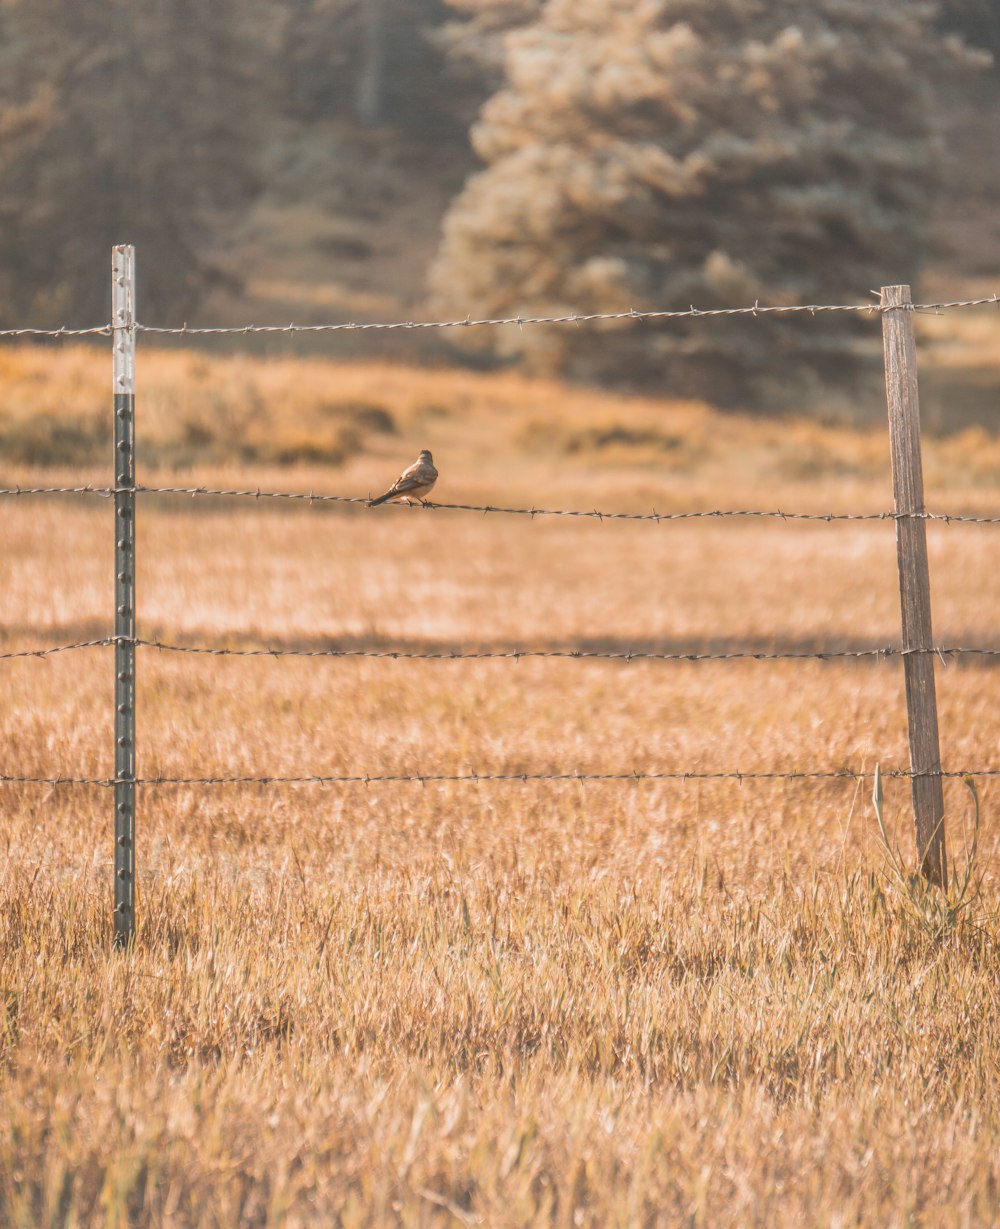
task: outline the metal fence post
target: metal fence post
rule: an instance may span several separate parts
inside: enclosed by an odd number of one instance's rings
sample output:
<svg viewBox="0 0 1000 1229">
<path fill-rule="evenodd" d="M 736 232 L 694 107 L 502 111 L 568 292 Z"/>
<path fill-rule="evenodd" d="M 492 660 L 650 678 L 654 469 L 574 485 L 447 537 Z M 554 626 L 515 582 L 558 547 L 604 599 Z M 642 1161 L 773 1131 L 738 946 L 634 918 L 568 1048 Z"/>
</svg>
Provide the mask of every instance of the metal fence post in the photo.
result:
<svg viewBox="0 0 1000 1229">
<path fill-rule="evenodd" d="M 117 948 L 130 945 L 135 933 L 135 786 L 136 760 L 135 715 L 135 517 L 134 420 L 135 367 L 135 252 L 132 244 L 114 247 L 112 261 L 115 523 L 115 654 L 114 899 L 114 941 Z"/>
<path fill-rule="evenodd" d="M 883 310 L 882 321 L 896 523 L 896 532 L 912 789 L 918 855 L 924 875 L 933 883 L 944 885 L 947 881 L 943 796 L 933 653 L 930 589 L 925 520 L 919 515 L 925 511 L 922 466 L 916 354 L 910 286 L 881 287 L 881 307 L 901 310 Z"/>
</svg>

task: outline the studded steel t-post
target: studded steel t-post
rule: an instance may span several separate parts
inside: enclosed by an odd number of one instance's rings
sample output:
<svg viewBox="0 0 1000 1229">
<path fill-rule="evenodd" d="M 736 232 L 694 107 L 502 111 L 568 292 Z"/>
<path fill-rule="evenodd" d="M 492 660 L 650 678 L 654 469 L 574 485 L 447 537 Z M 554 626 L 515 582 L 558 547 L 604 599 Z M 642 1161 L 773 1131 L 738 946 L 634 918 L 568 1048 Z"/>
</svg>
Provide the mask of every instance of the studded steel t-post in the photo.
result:
<svg viewBox="0 0 1000 1229">
<path fill-rule="evenodd" d="M 135 673 L 135 470 L 134 447 L 135 350 L 135 253 L 133 245 L 119 245 L 113 249 L 112 321 L 114 414 L 115 634 L 114 910 L 114 940 L 117 947 L 129 946 L 135 935 L 135 779 L 136 772 Z"/>
</svg>

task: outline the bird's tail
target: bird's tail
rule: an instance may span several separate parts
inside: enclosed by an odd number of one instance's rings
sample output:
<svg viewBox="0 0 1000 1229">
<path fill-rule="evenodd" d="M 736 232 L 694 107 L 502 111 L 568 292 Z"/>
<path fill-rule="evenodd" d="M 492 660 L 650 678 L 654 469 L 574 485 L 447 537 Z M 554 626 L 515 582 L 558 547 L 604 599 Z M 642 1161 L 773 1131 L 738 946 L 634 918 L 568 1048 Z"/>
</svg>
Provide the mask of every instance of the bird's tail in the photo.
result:
<svg viewBox="0 0 1000 1229">
<path fill-rule="evenodd" d="M 392 498 L 396 492 L 391 490 L 374 499 L 370 499 L 368 502 L 368 507 L 374 507 L 382 504 Z"/>
</svg>

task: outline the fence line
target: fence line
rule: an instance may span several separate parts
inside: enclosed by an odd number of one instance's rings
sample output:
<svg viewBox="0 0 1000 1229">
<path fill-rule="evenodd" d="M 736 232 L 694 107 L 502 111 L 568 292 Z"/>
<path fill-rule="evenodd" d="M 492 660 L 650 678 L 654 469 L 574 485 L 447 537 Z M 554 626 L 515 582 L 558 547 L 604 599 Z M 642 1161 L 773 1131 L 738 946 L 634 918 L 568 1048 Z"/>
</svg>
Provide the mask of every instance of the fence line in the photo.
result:
<svg viewBox="0 0 1000 1229">
<path fill-rule="evenodd" d="M 0 784 L 36 784 L 73 787 L 113 787 L 125 784 L 144 787 L 177 786 L 382 784 L 391 783 L 418 783 L 422 785 L 438 783 L 547 782 L 676 781 L 818 781 L 849 780 L 856 783 L 875 778 L 875 771 L 844 769 L 798 772 L 764 771 L 703 771 L 591 773 L 525 773 L 378 774 L 277 776 L 149 777 L 76 778 L 72 777 L 41 777 L 0 775 Z M 1000 777 L 1000 768 L 916 771 L 904 769 L 878 770 L 882 779 L 920 780 L 928 778 L 966 779 Z"/>
<path fill-rule="evenodd" d="M 640 513 L 620 511 L 550 509 L 426 502 L 409 506 L 411 511 L 462 511 L 486 515 L 493 514 L 538 517 L 564 517 L 605 521 L 671 522 L 689 520 L 756 519 L 823 522 L 827 523 L 920 520 L 952 524 L 1000 524 L 1000 515 L 959 514 L 928 511 L 884 511 L 868 513 L 808 513 L 773 509 L 719 509 Z M 331 503 L 368 506 L 370 501 L 367 497 L 308 492 L 273 491 L 259 488 L 231 489 L 196 486 L 137 486 L 127 489 L 138 495 L 187 495 L 191 497 L 227 497 L 312 503 Z M 89 495 L 111 498 L 126 489 L 117 487 L 98 487 L 89 484 L 80 486 L 12 487 L 0 488 L 0 497 L 66 494 Z M 386 504 L 387 508 L 403 511 L 403 504 Z"/>
<path fill-rule="evenodd" d="M 401 660 L 463 660 L 543 658 L 669 661 L 902 658 L 906 677 L 910 770 L 892 769 L 881 775 L 912 781 L 919 851 L 925 875 L 939 884 L 946 879 L 943 804 L 939 804 L 942 778 L 1000 777 L 1000 769 L 941 771 L 932 654 L 1000 656 L 1000 649 L 935 646 L 931 633 L 925 521 L 997 524 L 1000 517 L 928 513 L 923 504 L 913 313 L 1000 305 L 999 296 L 923 304 L 911 304 L 909 286 L 883 287 L 877 304 L 752 305 L 732 308 L 603 312 L 438 321 L 352 322 L 307 325 L 163 326 L 140 324 L 135 313 L 134 247 L 124 245 L 113 248 L 112 323 L 83 329 L 3 329 L 0 338 L 111 336 L 114 354 L 114 486 L 2 487 L 0 494 L 93 494 L 115 499 L 115 633 L 112 637 L 0 654 L 2 659 L 41 657 L 77 649 L 113 646 L 115 653 L 114 774 L 113 778 L 0 776 L 0 783 L 114 787 L 114 919 L 116 944 L 127 944 L 135 935 L 134 819 L 136 787 L 155 786 L 429 783 L 756 780 L 862 780 L 873 774 L 846 768 L 814 772 L 742 771 L 569 773 L 475 773 L 269 776 L 137 777 L 135 757 L 135 650 L 142 647 L 171 652 L 240 657 L 371 657 Z M 726 510 L 636 513 L 440 504 L 429 509 L 528 516 L 578 517 L 603 521 L 666 521 L 744 517 L 825 522 L 883 520 L 895 521 L 901 596 L 903 646 L 823 652 L 744 651 L 696 653 L 521 649 L 450 653 L 413 650 L 228 648 L 171 644 L 137 638 L 135 623 L 135 498 L 137 494 L 220 496 L 368 505 L 364 497 L 309 493 L 174 486 L 140 487 L 135 484 L 134 415 L 135 346 L 139 334 L 195 336 L 551 325 L 804 314 L 848 313 L 882 318 L 895 506 L 894 513 L 786 513 L 781 511 Z"/>
<path fill-rule="evenodd" d="M 879 303 L 831 305 L 827 304 L 760 305 L 759 301 L 751 306 L 705 309 L 645 310 L 632 309 L 616 312 L 572 313 L 555 316 L 520 316 L 474 319 L 470 316 L 462 319 L 438 321 L 345 322 L 314 324 L 211 326 L 167 326 L 147 325 L 135 320 L 126 325 L 112 323 L 86 328 L 30 328 L 0 329 L 0 337 L 18 338 L 31 336 L 55 338 L 91 335 L 109 336 L 124 328 L 135 334 L 194 336 L 205 335 L 242 335 L 260 333 L 323 333 L 327 332 L 464 328 L 587 323 L 609 321 L 650 321 L 671 319 L 800 314 L 818 315 L 836 313 L 878 315 L 891 311 L 934 312 L 971 307 L 1000 305 L 1000 294 L 980 298 L 918 304 L 890 305 Z"/>
<path fill-rule="evenodd" d="M 173 653 L 227 657 L 306 658 L 456 661 L 546 659 L 622 661 L 627 664 L 636 661 L 700 662 L 715 661 L 824 661 L 862 659 L 883 660 L 921 656 L 944 658 L 968 656 L 1000 657 L 1000 648 L 971 646 L 942 646 L 920 647 L 883 646 L 861 649 L 784 651 L 780 650 L 743 650 L 696 652 L 663 652 L 633 649 L 609 651 L 574 649 L 543 649 L 513 648 L 502 650 L 465 651 L 461 650 L 433 651 L 394 649 L 335 648 L 307 649 L 269 647 L 240 648 L 183 645 L 142 638 L 112 636 L 45 647 L 1 652 L 0 660 L 44 658 L 57 654 L 96 647 L 112 647 L 123 644 Z"/>
</svg>

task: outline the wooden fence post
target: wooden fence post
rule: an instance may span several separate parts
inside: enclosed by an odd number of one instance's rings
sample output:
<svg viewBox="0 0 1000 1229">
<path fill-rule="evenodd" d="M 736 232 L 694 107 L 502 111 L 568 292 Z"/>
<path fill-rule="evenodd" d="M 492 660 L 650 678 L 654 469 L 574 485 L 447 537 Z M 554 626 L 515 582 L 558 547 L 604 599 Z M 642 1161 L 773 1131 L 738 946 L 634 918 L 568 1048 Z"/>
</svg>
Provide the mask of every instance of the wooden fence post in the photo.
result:
<svg viewBox="0 0 1000 1229">
<path fill-rule="evenodd" d="M 924 508 L 916 354 L 910 286 L 883 286 L 881 296 L 885 373 L 896 520 L 896 533 L 912 790 L 918 855 L 923 873 L 930 882 L 943 886 L 947 881 L 944 811 L 935 684 L 929 576 Z"/>
</svg>

